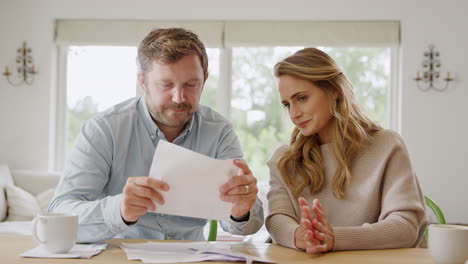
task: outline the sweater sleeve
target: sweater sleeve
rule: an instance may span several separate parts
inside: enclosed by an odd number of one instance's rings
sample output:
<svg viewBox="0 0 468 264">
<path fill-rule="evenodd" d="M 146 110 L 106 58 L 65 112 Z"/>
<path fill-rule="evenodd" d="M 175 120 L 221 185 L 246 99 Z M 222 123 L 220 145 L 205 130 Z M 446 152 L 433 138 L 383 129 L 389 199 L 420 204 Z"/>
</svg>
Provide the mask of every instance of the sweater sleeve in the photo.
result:
<svg viewBox="0 0 468 264">
<path fill-rule="evenodd" d="M 294 203 L 291 199 L 286 187 L 281 179 L 281 175 L 277 167 L 280 154 L 287 147 L 283 146 L 276 151 L 267 163 L 270 170 L 270 190 L 267 195 L 269 212 L 265 222 L 266 227 L 275 243 L 292 248 L 296 248 L 294 236 L 295 231 L 299 226 L 300 219 L 295 212 L 294 207 Z"/>
<path fill-rule="evenodd" d="M 398 248 L 415 247 L 419 242 L 427 225 L 424 198 L 417 179 L 413 171 L 407 150 L 400 136 L 396 134 L 392 134 L 397 138 L 393 139 L 395 143 L 384 161 L 383 178 L 381 185 L 381 202 L 380 200 L 381 211 L 377 222 L 373 223 L 365 223 L 361 226 L 349 227 L 334 227 L 335 239 L 334 250 L 384 249 L 393 248 Z"/>
</svg>

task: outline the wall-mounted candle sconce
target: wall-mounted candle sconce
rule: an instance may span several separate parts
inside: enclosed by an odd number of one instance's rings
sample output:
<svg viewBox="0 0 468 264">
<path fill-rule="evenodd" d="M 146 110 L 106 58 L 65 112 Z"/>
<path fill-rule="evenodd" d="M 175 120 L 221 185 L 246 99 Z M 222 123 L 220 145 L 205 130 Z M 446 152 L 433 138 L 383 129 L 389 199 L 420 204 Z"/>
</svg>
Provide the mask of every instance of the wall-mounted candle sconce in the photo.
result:
<svg viewBox="0 0 468 264">
<path fill-rule="evenodd" d="M 420 75 L 420 71 L 418 70 L 415 78 L 414 79 L 416 82 L 418 88 L 422 91 L 426 91 L 433 90 L 441 92 L 447 90 L 449 82 L 454 79 L 450 76 L 450 72 L 446 72 L 446 77 L 444 78 L 445 84 L 442 88 L 435 85 L 438 81 L 440 77 L 440 71 L 439 71 L 441 64 L 439 57 L 440 56 L 439 52 L 434 50 L 434 45 L 429 45 L 429 51 L 424 52 L 424 59 L 422 64 L 423 68 L 422 77 Z M 423 85 L 420 85 L 420 82 L 423 82 Z"/>
<path fill-rule="evenodd" d="M 34 75 L 38 73 L 35 68 L 33 63 L 33 59 L 31 53 L 32 52 L 31 48 L 28 48 L 26 42 L 23 42 L 22 47 L 18 48 L 17 52 L 18 52 L 16 59 L 17 67 L 16 66 L 17 77 L 15 81 L 13 77 L 13 72 L 10 72 L 8 66 L 5 66 L 5 70 L 3 74 L 11 85 L 18 86 L 24 83 L 30 85 L 33 83 Z"/>
</svg>

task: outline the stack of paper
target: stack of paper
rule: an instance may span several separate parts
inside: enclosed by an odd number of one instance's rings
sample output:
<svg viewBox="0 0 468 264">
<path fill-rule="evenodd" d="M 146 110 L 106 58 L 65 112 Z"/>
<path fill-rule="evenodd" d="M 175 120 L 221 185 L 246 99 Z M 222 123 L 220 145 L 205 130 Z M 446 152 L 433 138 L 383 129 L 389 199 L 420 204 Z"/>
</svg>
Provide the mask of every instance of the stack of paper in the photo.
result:
<svg viewBox="0 0 468 264">
<path fill-rule="evenodd" d="M 146 242 L 148 243 L 122 243 L 121 248 L 126 252 L 128 260 L 140 260 L 146 263 L 169 263 L 190 262 L 213 261 L 240 261 L 249 264 L 254 261 L 268 263 L 275 263 L 267 259 L 253 256 L 238 252 L 234 252 L 231 248 L 231 243 L 202 242 L 182 243 Z"/>
</svg>

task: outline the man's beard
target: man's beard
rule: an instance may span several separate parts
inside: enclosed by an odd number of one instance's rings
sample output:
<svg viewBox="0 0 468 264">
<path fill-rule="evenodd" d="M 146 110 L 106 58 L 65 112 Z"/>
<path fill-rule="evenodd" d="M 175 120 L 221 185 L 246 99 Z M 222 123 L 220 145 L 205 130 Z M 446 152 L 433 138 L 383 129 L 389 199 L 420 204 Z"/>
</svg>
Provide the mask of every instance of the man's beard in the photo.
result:
<svg viewBox="0 0 468 264">
<path fill-rule="evenodd" d="M 183 103 L 181 104 L 170 104 L 172 105 L 167 104 L 162 106 L 161 111 L 151 111 L 151 115 L 156 123 L 168 127 L 172 127 L 176 128 L 177 127 L 183 126 L 194 116 L 194 111 L 192 111 L 192 105 Z M 163 114 L 169 109 L 180 110 L 185 110 L 188 112 L 184 113 L 185 117 L 181 117 L 182 113 L 176 113 L 172 116 L 168 116 Z"/>
</svg>

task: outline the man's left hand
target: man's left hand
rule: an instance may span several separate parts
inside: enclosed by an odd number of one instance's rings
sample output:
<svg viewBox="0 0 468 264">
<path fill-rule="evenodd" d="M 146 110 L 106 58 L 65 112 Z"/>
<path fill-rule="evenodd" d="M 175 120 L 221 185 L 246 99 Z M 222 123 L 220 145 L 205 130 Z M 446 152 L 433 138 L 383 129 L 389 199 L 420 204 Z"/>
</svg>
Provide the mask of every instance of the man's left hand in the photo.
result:
<svg viewBox="0 0 468 264">
<path fill-rule="evenodd" d="M 248 213 L 254 204 L 255 203 L 258 191 L 256 178 L 252 174 L 247 164 L 243 161 L 239 159 L 233 160 L 233 164 L 239 168 L 238 174 L 230 179 L 224 184 L 220 188 L 220 197 L 222 201 L 234 203 L 231 211 L 231 216 L 236 219 L 241 219 L 247 216 Z"/>
</svg>

